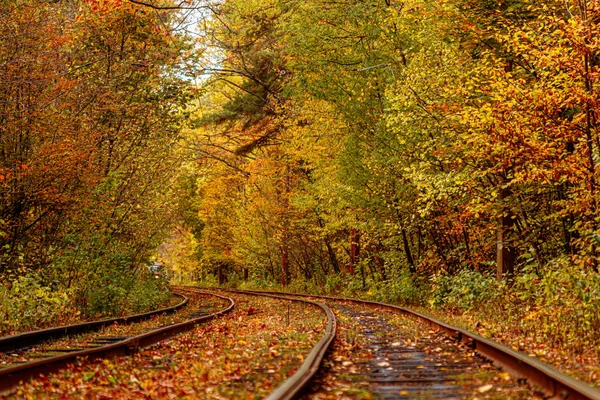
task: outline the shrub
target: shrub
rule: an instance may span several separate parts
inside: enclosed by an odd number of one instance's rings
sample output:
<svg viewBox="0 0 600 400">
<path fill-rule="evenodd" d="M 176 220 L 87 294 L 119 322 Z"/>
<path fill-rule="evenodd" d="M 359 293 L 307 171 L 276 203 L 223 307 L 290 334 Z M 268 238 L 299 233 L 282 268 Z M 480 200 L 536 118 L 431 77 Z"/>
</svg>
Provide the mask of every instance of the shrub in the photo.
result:
<svg viewBox="0 0 600 400">
<path fill-rule="evenodd" d="M 130 277 L 124 277 L 120 274 L 111 275 L 107 272 L 97 277 L 85 290 L 84 301 L 79 305 L 82 312 L 87 318 L 94 318 L 144 312 L 157 308 L 166 303 L 171 295 L 167 281 L 163 278 L 157 278 L 151 273 L 145 269 Z"/>
<path fill-rule="evenodd" d="M 521 329 L 531 333 L 549 342 L 555 346 L 564 346 L 572 348 L 577 351 L 581 351 L 588 346 L 592 345 L 596 346 L 600 345 L 600 273 L 574 267 L 567 259 L 559 258 L 550 263 L 544 270 L 538 272 L 528 271 L 515 279 L 515 284 L 512 290 L 526 306 L 523 317 L 519 322 Z"/>
<path fill-rule="evenodd" d="M 403 269 L 399 271 L 394 271 L 391 279 L 381 282 L 375 282 L 367 293 L 367 297 L 377 301 L 403 304 L 404 305 L 413 305 L 422 303 L 426 292 L 424 287 L 415 281 L 407 269 Z"/>
<path fill-rule="evenodd" d="M 58 287 L 44 286 L 40 277 L 33 272 L 6 285 L 0 285 L 0 335 L 42 328 L 48 326 L 60 324 L 70 320 L 79 314 L 71 305 L 71 297 L 67 291 Z"/>
<path fill-rule="evenodd" d="M 480 307 L 484 303 L 488 302 L 492 298 L 499 292 L 503 284 L 496 281 L 492 276 L 483 274 L 479 272 L 466 270 L 463 270 L 455 275 L 437 275 L 432 278 L 432 290 L 429 302 L 433 307 L 446 307 L 464 311 Z"/>
<path fill-rule="evenodd" d="M 126 302 L 126 308 L 128 313 L 139 313 L 148 311 L 159 308 L 167 303 L 171 295 L 168 285 L 165 279 L 155 277 L 151 274 L 145 274 L 145 275 L 135 280 L 127 295 Z"/>
</svg>

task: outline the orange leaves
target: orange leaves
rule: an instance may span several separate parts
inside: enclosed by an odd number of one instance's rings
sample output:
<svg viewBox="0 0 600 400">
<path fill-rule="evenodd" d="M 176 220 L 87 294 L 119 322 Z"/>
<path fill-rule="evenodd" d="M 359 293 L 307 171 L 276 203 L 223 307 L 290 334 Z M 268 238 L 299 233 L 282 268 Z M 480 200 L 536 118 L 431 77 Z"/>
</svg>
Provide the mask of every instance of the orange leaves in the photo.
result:
<svg viewBox="0 0 600 400">
<path fill-rule="evenodd" d="M 128 1 L 112 0 L 87 0 L 78 9 L 61 2 L 37 2 L 30 0 L 0 2 L 0 16 L 7 23 L 0 24 L 0 65 L 5 66 L 0 88 L 2 93 L 0 159 L 0 188 L 12 184 L 12 190 L 0 190 L 0 214 L 11 215 L 12 237 L 0 239 L 0 247 L 9 241 L 27 255 L 28 261 L 15 252 L 9 263 L 24 263 L 35 268 L 49 265 L 70 232 L 79 232 L 69 239 L 70 248 L 81 248 L 116 244 L 121 240 L 146 253 L 153 245 L 150 230 L 169 225 L 159 219 L 171 220 L 172 204 L 158 197 L 168 197 L 163 184 L 173 179 L 175 162 L 161 162 L 176 150 L 174 145 L 180 126 L 180 115 L 176 112 L 182 103 L 181 94 L 185 86 L 172 71 L 179 66 L 178 38 L 167 39 L 155 32 L 168 24 L 168 19 L 159 20 L 155 14 L 143 13 Z M 120 238 L 91 239 L 95 234 L 121 232 Z M 86 220 L 90 213 L 93 221 Z"/>
<path fill-rule="evenodd" d="M 102 13 L 108 13 L 112 12 L 117 8 L 121 7 L 124 4 L 123 0 L 84 0 L 84 3 L 88 5 L 92 11 Z M 131 4 L 127 1 L 125 1 L 125 4 Z"/>
<path fill-rule="evenodd" d="M 49 392 L 56 396 L 78 397 L 105 396 L 117 399 L 126 399 L 142 397 L 162 398 L 177 397 L 192 397 L 196 398 L 217 397 L 241 399 L 263 397 L 270 392 L 273 385 L 278 385 L 300 365 L 300 359 L 307 356 L 311 348 L 318 340 L 323 330 L 323 317 L 318 310 L 294 305 L 290 306 L 290 326 L 283 316 L 287 311 L 287 305 L 277 301 L 241 297 L 235 301 L 241 307 L 223 317 L 198 327 L 192 332 L 178 336 L 165 343 L 160 343 L 135 355 L 114 361 L 83 362 L 50 378 L 52 385 L 39 381 L 28 383 L 21 388 L 23 396 L 31 395 L 40 396 Z M 253 315 L 246 315 L 249 309 L 258 310 Z M 275 355 L 273 341 L 280 350 Z"/>
</svg>

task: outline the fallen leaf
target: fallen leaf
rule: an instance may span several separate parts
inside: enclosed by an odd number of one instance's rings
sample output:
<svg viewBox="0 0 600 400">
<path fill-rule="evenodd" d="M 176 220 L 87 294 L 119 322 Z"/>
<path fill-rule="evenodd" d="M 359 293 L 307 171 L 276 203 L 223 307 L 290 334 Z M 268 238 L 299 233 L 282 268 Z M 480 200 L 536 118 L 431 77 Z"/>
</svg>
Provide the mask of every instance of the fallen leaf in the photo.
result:
<svg viewBox="0 0 600 400">
<path fill-rule="evenodd" d="M 486 385 L 482 386 L 477 389 L 480 393 L 485 393 L 492 389 L 493 387 L 493 385 L 491 384 Z"/>
</svg>

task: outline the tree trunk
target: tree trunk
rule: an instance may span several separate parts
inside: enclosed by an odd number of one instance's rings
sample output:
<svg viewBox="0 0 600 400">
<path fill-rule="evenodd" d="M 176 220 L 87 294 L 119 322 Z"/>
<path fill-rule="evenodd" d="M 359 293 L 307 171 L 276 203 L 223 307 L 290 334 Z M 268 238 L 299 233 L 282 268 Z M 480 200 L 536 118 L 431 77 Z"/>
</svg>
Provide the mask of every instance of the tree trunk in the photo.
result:
<svg viewBox="0 0 600 400">
<path fill-rule="evenodd" d="M 349 274 L 354 275 L 355 268 L 358 263 L 359 259 L 359 247 L 360 235 L 356 229 L 352 228 L 350 234 L 350 257 Z"/>
<path fill-rule="evenodd" d="M 221 264 L 223 263 L 219 262 L 217 268 L 217 275 L 219 287 L 220 286 L 224 284 L 224 282 L 223 265 Z"/>
<path fill-rule="evenodd" d="M 503 204 L 502 207 L 502 213 L 498 219 L 497 235 L 496 239 L 497 249 L 497 279 L 501 280 L 506 276 L 513 274 L 516 256 L 514 248 L 511 246 L 509 238 L 513 228 L 513 219 L 507 207 Z M 509 189 L 504 187 L 508 181 L 507 179 L 503 177 L 500 184 L 501 186 L 499 190 L 500 194 L 500 201 L 502 204 L 510 193 Z"/>
<path fill-rule="evenodd" d="M 281 247 L 281 266 L 282 270 L 281 273 L 281 282 L 282 286 L 286 286 L 289 282 L 289 266 L 288 251 L 287 244 L 285 236 Z"/>
<path fill-rule="evenodd" d="M 330 262 L 333 268 L 335 273 L 340 273 L 340 269 L 338 261 L 335 252 L 332 247 L 328 236 L 327 235 L 324 239 L 328 254 Z"/>
<path fill-rule="evenodd" d="M 415 273 L 416 272 L 414 260 L 412 256 L 405 229 L 402 229 L 401 234 L 402 232 L 402 237 L 404 249 L 408 264 L 409 264 L 409 268 L 411 273 Z"/>
</svg>

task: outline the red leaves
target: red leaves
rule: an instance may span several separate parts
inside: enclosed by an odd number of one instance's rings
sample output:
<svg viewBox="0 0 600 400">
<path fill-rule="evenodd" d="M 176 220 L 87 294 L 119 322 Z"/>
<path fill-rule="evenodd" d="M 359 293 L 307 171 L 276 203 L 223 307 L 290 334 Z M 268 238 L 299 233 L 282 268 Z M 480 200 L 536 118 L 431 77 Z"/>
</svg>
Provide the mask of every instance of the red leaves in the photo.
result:
<svg viewBox="0 0 600 400">
<path fill-rule="evenodd" d="M 246 314 L 249 316 L 256 314 L 260 311 L 259 310 L 251 306 L 246 310 Z"/>
</svg>

